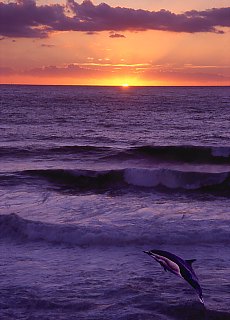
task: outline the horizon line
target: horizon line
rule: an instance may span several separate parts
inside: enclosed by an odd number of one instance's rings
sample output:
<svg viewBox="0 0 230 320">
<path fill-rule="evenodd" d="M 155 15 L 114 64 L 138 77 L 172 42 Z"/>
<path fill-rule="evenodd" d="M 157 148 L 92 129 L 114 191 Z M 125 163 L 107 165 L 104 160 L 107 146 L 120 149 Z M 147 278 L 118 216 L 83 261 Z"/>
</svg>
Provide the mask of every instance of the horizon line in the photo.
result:
<svg viewBox="0 0 230 320">
<path fill-rule="evenodd" d="M 124 85 L 110 85 L 90 84 L 36 84 L 12 83 L 0 83 L 0 86 L 42 86 L 46 87 L 51 86 L 63 86 L 88 87 L 120 87 L 126 89 L 126 90 L 133 87 L 230 87 L 230 85 L 192 85 L 194 84 L 188 85 L 130 85 L 127 87 L 122 86 Z"/>
</svg>

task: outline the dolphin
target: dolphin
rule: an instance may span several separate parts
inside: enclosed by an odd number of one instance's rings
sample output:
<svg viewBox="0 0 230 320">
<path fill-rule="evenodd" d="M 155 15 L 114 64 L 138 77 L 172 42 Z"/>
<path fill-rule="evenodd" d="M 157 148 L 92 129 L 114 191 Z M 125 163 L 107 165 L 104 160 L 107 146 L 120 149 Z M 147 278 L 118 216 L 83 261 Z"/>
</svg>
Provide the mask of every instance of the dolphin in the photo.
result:
<svg viewBox="0 0 230 320">
<path fill-rule="evenodd" d="M 184 260 L 181 258 L 169 252 L 160 250 L 152 250 L 148 251 L 144 251 L 144 254 L 145 253 L 152 257 L 163 267 L 165 271 L 168 271 L 176 275 L 181 277 L 185 280 L 195 289 L 199 296 L 199 299 L 202 304 L 204 304 L 204 302 L 202 294 L 202 290 L 198 281 L 198 279 L 192 267 L 192 263 L 197 260 L 196 259 L 188 260 Z"/>
</svg>

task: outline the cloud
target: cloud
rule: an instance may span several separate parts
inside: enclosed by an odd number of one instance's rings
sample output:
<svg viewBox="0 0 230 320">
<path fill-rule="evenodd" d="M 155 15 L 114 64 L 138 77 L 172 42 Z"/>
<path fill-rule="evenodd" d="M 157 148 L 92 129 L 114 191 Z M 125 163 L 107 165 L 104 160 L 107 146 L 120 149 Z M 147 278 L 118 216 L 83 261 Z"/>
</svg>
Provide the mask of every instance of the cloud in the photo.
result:
<svg viewBox="0 0 230 320">
<path fill-rule="evenodd" d="M 215 8 L 202 11 L 198 11 L 194 10 L 185 12 L 181 14 L 176 14 L 166 10 L 155 11 L 118 7 L 112 7 L 104 3 L 95 6 L 90 0 L 85 0 L 80 4 L 73 0 L 67 0 L 65 5 L 54 4 L 38 6 L 35 0 L 19 0 L 15 2 L 8 3 L 0 2 L 0 35 L 7 37 L 22 37 L 43 38 L 48 36 L 50 32 L 61 31 L 77 31 L 90 32 L 111 31 L 115 32 L 130 31 L 160 30 L 165 31 L 194 33 L 199 32 L 206 32 L 223 33 L 223 30 L 218 28 L 230 27 L 230 7 L 222 8 Z"/>
<path fill-rule="evenodd" d="M 181 81 L 181 82 L 186 81 L 187 84 L 196 84 L 200 83 L 217 85 L 220 84 L 229 85 L 230 81 L 229 71 L 225 75 L 224 71 L 225 67 L 219 66 L 215 66 L 215 68 L 212 66 L 199 66 L 187 65 L 179 67 L 172 66 L 153 66 L 143 71 L 144 78 L 149 80 L 156 79 L 160 81 L 170 81 L 174 82 Z"/>
<path fill-rule="evenodd" d="M 126 38 L 123 34 L 115 33 L 113 33 L 108 37 L 113 38 Z"/>
<path fill-rule="evenodd" d="M 6 76 L 13 75 L 15 74 L 15 70 L 11 69 L 13 68 L 7 67 L 1 67 L 0 65 L 0 75 L 2 76 Z"/>
<path fill-rule="evenodd" d="M 217 26 L 228 27 L 230 26 L 230 7 L 228 8 L 213 9 L 199 12 L 197 11 L 186 12 L 183 14 L 177 14 L 164 10 L 159 11 L 137 10 L 129 8 L 112 7 L 104 3 L 95 6 L 90 0 L 86 0 L 79 4 L 73 0 L 67 0 L 67 4 L 74 14 L 73 19 L 75 22 L 75 30 L 84 31 L 104 31 L 108 30 L 119 31 L 124 31 L 128 30 L 132 31 L 157 30 L 194 33 L 195 32 L 220 32 L 216 28 Z"/>
<path fill-rule="evenodd" d="M 25 79 L 27 77 L 38 79 L 51 78 L 58 79 L 62 80 L 66 78 L 71 79 L 86 79 L 90 78 L 107 76 L 108 72 L 98 68 L 90 68 L 86 66 L 82 66 L 75 64 L 70 64 L 62 66 L 50 65 L 46 66 L 27 69 L 21 70 L 17 70 L 10 67 L 0 67 L 0 77 L 20 77 L 21 79 Z"/>
<path fill-rule="evenodd" d="M 55 31 L 55 24 L 60 25 L 64 23 L 68 19 L 65 15 L 63 6 L 57 5 L 51 5 L 37 6 L 35 0 L 20 0 L 15 3 L 11 2 L 7 4 L 0 1 L 0 34 L 6 37 L 10 37 L 41 38 L 47 37 L 49 32 Z"/>
<path fill-rule="evenodd" d="M 56 77 L 65 76 L 74 77 L 79 74 L 82 73 L 84 74 L 87 73 L 87 70 L 77 65 L 71 64 L 63 67 L 59 66 L 47 66 L 39 68 L 35 68 L 25 71 L 25 74 L 29 74 L 35 76 L 47 76 Z"/>
<path fill-rule="evenodd" d="M 157 65 L 129 65 L 117 64 L 119 65 L 106 64 L 108 65 L 92 64 L 89 63 L 84 65 L 76 64 L 70 64 L 59 66 L 53 65 L 22 70 L 15 70 L 9 67 L 0 67 L 0 76 L 2 76 L 7 83 L 6 79 L 14 79 L 9 82 L 15 82 L 15 79 L 20 79 L 20 82 L 26 82 L 29 76 L 30 82 L 39 83 L 46 83 L 46 78 L 52 83 L 58 80 L 58 83 L 65 84 L 67 78 L 72 84 L 72 81 L 82 83 L 89 84 L 92 79 L 96 79 L 97 84 L 102 80 L 110 81 L 109 79 L 117 78 L 121 80 L 123 76 L 127 76 L 127 67 L 129 70 L 130 79 L 133 77 L 147 81 L 151 84 L 157 82 L 162 84 L 173 85 L 177 84 L 184 85 L 200 85 L 204 84 L 215 85 L 230 85 L 230 80 L 229 73 L 224 74 L 223 70 L 218 65 L 215 71 L 206 70 L 207 66 L 203 69 L 202 66 L 192 66 L 195 68 L 178 67 L 168 66 L 168 67 Z"/>
<path fill-rule="evenodd" d="M 55 45 L 51 44 L 41 44 L 41 47 L 50 48 L 55 47 Z"/>
<path fill-rule="evenodd" d="M 88 35 L 97 35 L 98 33 L 93 31 L 89 31 L 84 34 Z"/>
<path fill-rule="evenodd" d="M 97 68 L 90 68 L 87 66 L 82 66 L 78 64 L 70 64 L 63 66 L 59 66 L 53 65 L 35 68 L 30 69 L 28 70 L 24 70 L 21 74 L 27 76 L 29 75 L 35 77 L 40 77 L 69 78 L 85 78 L 105 75 L 104 70 Z"/>
</svg>

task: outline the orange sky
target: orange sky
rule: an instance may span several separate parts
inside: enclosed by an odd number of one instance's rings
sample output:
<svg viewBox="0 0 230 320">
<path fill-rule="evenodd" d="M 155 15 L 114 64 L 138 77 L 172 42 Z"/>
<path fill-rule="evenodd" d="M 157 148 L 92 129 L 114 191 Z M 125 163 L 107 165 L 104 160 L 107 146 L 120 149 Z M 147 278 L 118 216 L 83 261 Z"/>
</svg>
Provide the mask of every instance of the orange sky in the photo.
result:
<svg viewBox="0 0 230 320">
<path fill-rule="evenodd" d="M 132 85 L 230 85 L 230 30 L 229 1 L 213 0 L 194 1 L 188 5 L 186 2 L 166 0 L 161 1 L 147 0 L 136 0 L 134 5 L 132 0 L 116 1 L 104 1 L 108 6 L 102 5 L 100 1 L 92 1 L 78 2 L 73 0 L 65 1 L 45 1 L 22 0 L 18 1 L 0 1 L 0 26 L 1 52 L 0 61 L 1 83 L 53 84 L 110 85 L 121 85 L 125 83 Z"/>
</svg>

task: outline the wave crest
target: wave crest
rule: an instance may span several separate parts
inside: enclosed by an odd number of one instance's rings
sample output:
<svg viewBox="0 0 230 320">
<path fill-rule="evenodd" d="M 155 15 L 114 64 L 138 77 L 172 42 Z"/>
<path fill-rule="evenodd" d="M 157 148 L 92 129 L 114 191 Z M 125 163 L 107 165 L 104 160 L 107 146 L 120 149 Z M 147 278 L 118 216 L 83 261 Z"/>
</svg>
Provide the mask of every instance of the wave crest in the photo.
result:
<svg viewBox="0 0 230 320">
<path fill-rule="evenodd" d="M 83 145 L 75 145 L 71 146 L 65 145 L 67 146 L 48 147 L 36 146 L 24 148 L 22 147 L 0 147 L 0 156 L 3 157 L 24 158 L 31 157 L 37 157 L 46 159 L 48 157 L 57 158 L 65 157 L 66 155 L 75 157 L 76 156 L 98 159 L 114 159 L 119 160 L 140 159 L 150 159 L 158 161 L 196 163 L 213 163 L 217 164 L 230 163 L 230 146 L 189 146 L 184 145 L 172 146 L 159 146 L 145 145 L 128 148 L 122 148 L 107 146 Z"/>
<path fill-rule="evenodd" d="M 52 244 L 59 244 L 79 246 L 116 246 L 139 245 L 167 245 L 171 244 L 178 245 L 188 245 L 223 244 L 230 245 L 229 228 L 230 226 L 229 221 L 225 221 L 220 225 L 218 221 L 211 221 L 207 229 L 207 221 L 194 221 L 187 223 L 183 220 L 177 221 L 161 221 L 153 219 L 152 223 L 143 217 L 134 224 L 125 224 L 121 222 L 121 225 L 112 223 L 90 224 L 56 224 L 34 221 L 22 218 L 15 214 L 8 215 L 0 215 L 0 238 L 16 241 L 41 241 Z"/>
<path fill-rule="evenodd" d="M 161 168 L 156 169 L 146 168 L 125 168 L 127 169 L 109 170 L 78 170 L 56 169 L 27 170 L 14 173 L 5 173 L 0 175 L 0 185 L 27 183 L 25 184 L 34 184 L 46 182 L 53 185 L 56 188 L 69 189 L 81 192 L 92 191 L 120 190 L 131 191 L 133 190 L 129 187 L 159 188 L 163 191 L 166 191 L 167 189 L 184 191 L 189 190 L 193 190 L 211 192 L 219 191 L 224 192 L 226 196 L 228 193 L 230 182 L 230 172 L 211 172 L 176 170 L 177 169 Z"/>
</svg>

